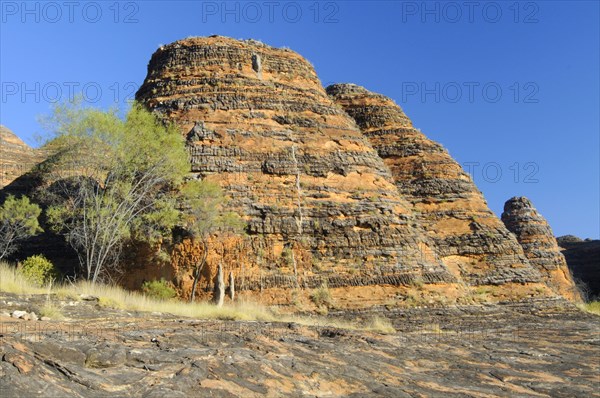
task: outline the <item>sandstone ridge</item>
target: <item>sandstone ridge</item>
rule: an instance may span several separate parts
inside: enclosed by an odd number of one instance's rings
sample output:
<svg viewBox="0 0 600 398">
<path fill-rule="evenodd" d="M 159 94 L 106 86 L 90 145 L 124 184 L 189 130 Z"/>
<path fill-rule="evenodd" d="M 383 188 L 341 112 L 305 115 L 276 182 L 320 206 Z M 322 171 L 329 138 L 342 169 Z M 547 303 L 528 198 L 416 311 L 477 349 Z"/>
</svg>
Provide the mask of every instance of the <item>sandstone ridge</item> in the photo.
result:
<svg viewBox="0 0 600 398">
<path fill-rule="evenodd" d="M 248 224 L 248 236 L 231 248 L 232 257 L 243 258 L 244 265 L 228 265 L 238 278 L 250 279 L 245 285 L 259 289 L 317 286 L 324 281 L 334 287 L 377 285 L 405 285 L 413 283 L 477 285 L 538 284 L 541 275 L 529 264 L 520 245 L 488 208 L 481 194 L 466 174 L 440 145 L 429 140 L 412 127 L 410 120 L 391 100 L 354 85 L 337 85 L 325 91 L 310 63 L 293 51 L 274 48 L 252 40 L 242 41 L 217 36 L 182 40 L 159 48 L 150 59 L 146 78 L 135 98 L 165 118 L 176 122 L 187 140 L 193 172 L 197 177 L 218 181 L 231 199 L 230 207 L 244 217 Z M 185 258 L 195 249 L 190 245 L 180 251 L 176 273 L 187 267 Z"/>
<path fill-rule="evenodd" d="M 382 95 L 370 92 L 364 88 L 353 84 L 337 84 L 326 88 L 329 94 L 354 120 L 390 169 L 399 193 L 411 203 L 413 213 L 434 244 L 437 253 L 455 276 L 471 284 L 500 284 L 510 282 L 532 282 L 538 280 L 539 275 L 529 264 L 520 246 L 498 218 L 488 207 L 481 193 L 468 175 L 441 145 L 429 139 L 412 125 L 411 121 L 394 101 Z"/>
<path fill-rule="evenodd" d="M 218 182 L 228 197 L 228 209 L 237 212 L 247 224 L 245 235 L 214 235 L 211 239 L 207 265 L 202 274 L 200 294 L 209 297 L 219 263 L 226 275 L 232 274 L 238 296 L 253 295 L 270 304 L 302 303 L 311 311 L 311 291 L 324 286 L 330 287 L 336 308 L 365 308 L 384 304 L 389 306 L 470 304 L 478 302 L 514 301 L 534 297 L 554 297 L 558 291 L 550 289 L 544 273 L 534 266 L 515 237 L 491 211 L 471 179 L 441 145 L 425 137 L 391 99 L 351 84 L 340 84 L 324 89 L 312 65 L 294 51 L 272 47 L 253 40 L 241 41 L 219 36 L 185 39 L 161 47 L 151 56 L 146 77 L 135 98 L 166 121 L 177 123 L 189 151 L 191 177 Z M 170 261 L 158 261 L 153 248 L 130 247 L 124 260 L 128 267 L 122 283 L 126 287 L 138 290 L 144 280 L 164 278 L 175 283 L 181 298 L 189 298 L 193 268 L 201 254 L 200 244 L 179 235 L 170 249 Z M 30 251 L 48 247 L 50 239 L 42 236 Z M 33 178 L 18 178 L 33 189 L 37 180 Z M 11 144 L 25 153 L 27 149 L 11 138 Z M 12 188 L 15 182 L 1 193 L 21 192 Z"/>
<path fill-rule="evenodd" d="M 450 282 L 454 279 L 446 270 L 415 222 L 408 202 L 399 195 L 387 167 L 355 125 L 354 121 L 327 96 L 311 64 L 293 51 L 273 48 L 254 41 L 241 41 L 220 37 L 185 39 L 160 48 L 150 59 L 147 78 L 135 97 L 151 109 L 178 124 L 187 139 L 193 171 L 198 177 L 217 180 L 231 198 L 230 206 L 247 220 L 249 237 L 238 248 L 248 263 L 246 269 L 255 275 L 264 270 L 263 283 L 275 287 L 289 287 L 299 284 L 320 285 L 317 267 L 336 268 L 336 279 L 328 282 L 340 286 L 353 284 L 351 276 L 370 270 L 366 283 L 380 284 L 387 276 L 392 284 L 416 278 L 429 282 Z M 264 263 L 278 266 L 272 271 L 265 269 Z"/>
</svg>

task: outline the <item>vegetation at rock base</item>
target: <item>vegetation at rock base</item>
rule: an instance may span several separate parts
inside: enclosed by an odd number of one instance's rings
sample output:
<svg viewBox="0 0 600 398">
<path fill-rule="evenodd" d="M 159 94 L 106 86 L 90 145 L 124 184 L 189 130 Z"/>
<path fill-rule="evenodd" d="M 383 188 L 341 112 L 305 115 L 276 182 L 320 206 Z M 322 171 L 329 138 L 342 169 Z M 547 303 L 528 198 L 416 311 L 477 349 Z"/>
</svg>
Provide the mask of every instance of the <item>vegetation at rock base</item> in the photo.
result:
<svg viewBox="0 0 600 398">
<path fill-rule="evenodd" d="M 60 320 L 64 319 L 64 316 L 60 308 L 55 304 L 50 301 L 48 301 L 44 306 L 39 309 L 39 313 L 40 317 L 46 317 L 55 320 Z"/>
<path fill-rule="evenodd" d="M 319 288 L 314 289 L 310 297 L 314 304 L 319 307 L 328 307 L 332 304 L 333 300 L 327 284 L 323 283 Z"/>
<path fill-rule="evenodd" d="M 191 303 L 174 300 L 159 300 L 138 292 L 125 290 L 119 286 L 82 281 L 72 284 L 53 284 L 45 288 L 41 288 L 37 285 L 33 284 L 12 266 L 4 262 L 0 262 L 0 292 L 20 294 L 42 294 L 75 300 L 80 300 L 84 297 L 96 297 L 100 305 L 124 310 L 157 313 L 165 313 L 192 318 L 205 319 L 237 320 L 279 322 L 291 322 L 311 326 L 329 327 L 352 330 L 366 330 L 379 333 L 394 333 L 387 320 L 381 319 L 376 321 L 372 319 L 366 323 L 358 323 L 335 319 L 312 316 L 308 317 L 279 313 L 276 309 L 251 301 L 242 299 L 236 300 L 235 304 L 226 303 L 220 307 L 207 302 Z M 60 319 L 63 315 L 59 308 L 50 301 L 39 312 L 52 315 L 56 319 Z"/>
<path fill-rule="evenodd" d="M 167 281 L 163 277 L 159 280 L 147 281 L 142 284 L 142 292 L 149 297 L 161 300 L 166 300 L 174 298 L 177 294 L 174 288 L 169 285 Z"/>
<path fill-rule="evenodd" d="M 23 196 L 18 199 L 11 195 L 8 195 L 5 201 L 0 206 L 0 260 L 13 253 L 18 249 L 18 243 L 23 240 L 42 232 L 41 228 L 38 221 L 41 211 L 39 206 L 31 202 L 27 196 Z"/>
<path fill-rule="evenodd" d="M 600 316 L 600 301 L 593 301 L 591 302 L 578 304 L 578 307 L 584 311 Z"/>
<path fill-rule="evenodd" d="M 242 230 L 244 225 L 242 221 L 237 214 L 230 212 L 225 212 L 223 208 L 226 202 L 225 197 L 221 189 L 217 184 L 205 180 L 203 181 L 190 181 L 182 188 L 181 195 L 182 206 L 184 210 L 183 223 L 186 230 L 190 233 L 194 240 L 198 241 L 202 247 L 202 256 L 196 265 L 193 273 L 194 277 L 190 301 L 195 299 L 197 285 L 206 262 L 210 235 L 219 231 L 231 231 L 238 232 Z"/>
<path fill-rule="evenodd" d="M 33 284 L 39 287 L 46 285 L 58 278 L 59 272 L 52 263 L 42 255 L 36 255 L 29 257 L 20 264 L 19 271 L 25 278 Z"/>
<path fill-rule="evenodd" d="M 134 103 L 123 119 L 119 117 L 117 110 L 104 111 L 82 106 L 76 102 L 56 106 L 53 114 L 45 122 L 55 137 L 46 144 L 45 149 L 54 154 L 40 168 L 48 186 L 40 195 L 49 206 L 46 212 L 48 222 L 54 232 L 61 234 L 77 253 L 84 277 L 93 282 L 108 279 L 109 274 L 119 272 L 121 253 L 125 243 L 133 241 L 155 243 L 169 238 L 172 229 L 182 218 L 176 199 L 184 185 L 189 166 L 183 140 L 175 126 L 165 124 L 138 104 Z"/>
<path fill-rule="evenodd" d="M 379 316 L 375 316 L 370 319 L 366 325 L 366 330 L 371 330 L 376 331 L 387 334 L 391 334 L 396 333 L 396 331 L 392 324 L 390 320 L 384 317 Z"/>
</svg>

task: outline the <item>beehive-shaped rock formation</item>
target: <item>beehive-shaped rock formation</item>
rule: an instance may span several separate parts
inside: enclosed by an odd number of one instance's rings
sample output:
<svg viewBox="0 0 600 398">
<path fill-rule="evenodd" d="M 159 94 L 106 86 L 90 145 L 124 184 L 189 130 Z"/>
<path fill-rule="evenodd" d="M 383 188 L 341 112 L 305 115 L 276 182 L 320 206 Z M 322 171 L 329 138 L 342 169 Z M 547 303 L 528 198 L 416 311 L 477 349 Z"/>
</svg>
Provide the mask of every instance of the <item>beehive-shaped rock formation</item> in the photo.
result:
<svg viewBox="0 0 600 398">
<path fill-rule="evenodd" d="M 148 74 L 136 97 L 150 109 L 177 123 L 187 140 L 194 174 L 220 183 L 230 199 L 229 206 L 243 216 L 248 224 L 248 254 L 258 257 L 249 267 L 279 263 L 278 269 L 261 268 L 267 274 L 262 280 L 267 282 L 270 275 L 285 286 L 285 279 L 275 278 L 279 275 L 323 275 L 322 269 L 336 274 L 328 279 L 329 285 L 399 283 L 414 277 L 427 282 L 449 282 L 454 280 L 442 264 L 412 213 L 411 206 L 398 192 L 388 168 L 350 117 L 327 96 L 311 64 L 296 53 L 286 49 L 276 49 L 255 41 L 239 41 L 222 37 L 183 39 L 161 48 L 153 54 L 148 67 Z M 356 275 L 363 275 L 357 283 Z"/>
<path fill-rule="evenodd" d="M 553 233 L 545 218 L 539 213 L 528 198 L 522 197 L 513 197 L 505 203 L 502 220 L 508 229 L 515 234 L 531 264 L 539 270 L 543 277 L 544 281 L 558 293 L 563 296 L 573 300 L 579 300 L 580 298 L 564 256 L 561 252 Z"/>
<path fill-rule="evenodd" d="M 415 216 L 433 242 L 439 256 L 455 276 L 471 284 L 501 284 L 511 282 L 531 282 L 539 279 L 539 273 L 530 266 L 519 244 L 498 218 L 488 207 L 481 193 L 468 175 L 441 145 L 429 139 L 412 125 L 410 120 L 393 100 L 382 95 L 370 92 L 364 88 L 353 84 L 337 84 L 326 88 L 329 94 L 355 121 L 389 168 L 400 194 L 411 203 Z"/>
</svg>

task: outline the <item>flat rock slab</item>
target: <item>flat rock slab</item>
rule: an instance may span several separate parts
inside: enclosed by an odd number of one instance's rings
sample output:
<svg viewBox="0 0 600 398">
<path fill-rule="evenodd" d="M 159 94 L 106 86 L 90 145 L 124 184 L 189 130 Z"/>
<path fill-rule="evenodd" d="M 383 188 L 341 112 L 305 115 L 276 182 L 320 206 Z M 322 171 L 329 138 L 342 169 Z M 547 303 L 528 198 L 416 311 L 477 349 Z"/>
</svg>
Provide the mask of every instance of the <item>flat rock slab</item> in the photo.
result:
<svg viewBox="0 0 600 398">
<path fill-rule="evenodd" d="M 600 318 L 554 302 L 436 309 L 417 309 L 376 312 L 391 319 L 398 332 L 386 335 L 369 332 L 281 323 L 193 320 L 125 313 L 107 315 L 95 307 L 96 319 L 85 323 L 74 319 L 58 322 L 28 321 L 2 318 L 0 334 L 0 397 L 106 397 L 110 396 L 157 397 L 211 396 L 220 397 L 279 397 L 283 396 L 346 397 L 599 397 Z M 366 313 L 333 315 L 357 318 L 374 315 Z"/>
</svg>

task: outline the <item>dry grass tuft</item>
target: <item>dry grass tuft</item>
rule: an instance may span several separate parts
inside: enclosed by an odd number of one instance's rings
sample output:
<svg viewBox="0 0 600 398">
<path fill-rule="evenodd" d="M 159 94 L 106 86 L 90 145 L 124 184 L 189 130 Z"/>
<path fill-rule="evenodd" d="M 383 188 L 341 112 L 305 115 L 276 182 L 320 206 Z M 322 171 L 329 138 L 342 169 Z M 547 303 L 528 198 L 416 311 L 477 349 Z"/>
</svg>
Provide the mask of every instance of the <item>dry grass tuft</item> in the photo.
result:
<svg viewBox="0 0 600 398">
<path fill-rule="evenodd" d="M 61 309 L 54 304 L 50 302 L 49 302 L 39 309 L 39 316 L 42 317 L 47 317 L 54 320 L 62 320 L 65 318 L 62 312 L 61 313 Z"/>
<path fill-rule="evenodd" d="M 593 302 L 579 304 L 576 306 L 582 310 L 596 315 L 600 315 L 600 301 L 591 301 Z"/>
<path fill-rule="evenodd" d="M 0 262 L 0 291 L 3 292 L 18 294 L 40 294 L 45 292 L 45 289 L 38 286 L 33 283 L 21 274 L 16 267 L 10 265 L 4 262 Z"/>
<path fill-rule="evenodd" d="M 364 329 L 370 331 L 386 334 L 395 334 L 396 331 L 392 324 L 390 320 L 384 317 L 375 316 L 365 325 Z"/>
</svg>

